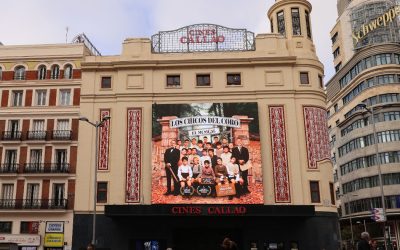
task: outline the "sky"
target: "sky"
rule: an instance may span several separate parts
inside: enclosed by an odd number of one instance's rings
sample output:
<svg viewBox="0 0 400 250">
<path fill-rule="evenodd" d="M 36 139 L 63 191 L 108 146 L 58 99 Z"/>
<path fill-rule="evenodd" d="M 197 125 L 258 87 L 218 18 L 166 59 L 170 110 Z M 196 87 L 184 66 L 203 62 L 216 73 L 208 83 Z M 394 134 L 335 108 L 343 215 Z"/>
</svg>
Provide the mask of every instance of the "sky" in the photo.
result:
<svg viewBox="0 0 400 250">
<path fill-rule="evenodd" d="M 200 23 L 211 23 L 233 28 L 244 28 L 257 34 L 262 33 L 270 33 L 270 25 L 267 16 L 268 9 L 274 4 L 275 0 L 132 0 L 70 0 L 66 1 L 48 0 L 7 0 L 2 2 L 0 12 L 0 41 L 5 45 L 66 43 L 66 39 L 69 43 L 77 34 L 85 33 L 102 55 L 116 55 L 121 53 L 122 43 L 127 37 L 142 37 L 149 38 L 160 31 L 177 29 L 184 26 Z M 311 16 L 314 44 L 316 45 L 318 57 L 325 66 L 325 83 L 334 75 L 333 58 L 331 49 L 330 32 L 337 19 L 336 0 L 309 0 L 313 7 Z M 68 26 L 68 33 L 65 31 Z"/>
</svg>

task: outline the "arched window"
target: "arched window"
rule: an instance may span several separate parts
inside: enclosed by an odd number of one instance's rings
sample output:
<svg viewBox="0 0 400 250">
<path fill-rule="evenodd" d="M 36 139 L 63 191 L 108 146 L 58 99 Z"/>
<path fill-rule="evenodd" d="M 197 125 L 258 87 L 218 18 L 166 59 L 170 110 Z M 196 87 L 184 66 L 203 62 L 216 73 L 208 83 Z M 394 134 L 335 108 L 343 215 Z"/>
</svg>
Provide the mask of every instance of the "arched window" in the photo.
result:
<svg viewBox="0 0 400 250">
<path fill-rule="evenodd" d="M 14 71 L 14 80 L 25 80 L 26 73 L 25 68 L 24 66 L 17 66 Z"/>
<path fill-rule="evenodd" d="M 43 80 L 47 78 L 46 77 L 47 70 L 45 65 L 41 65 L 40 67 L 39 65 L 38 72 L 38 78 L 39 80 Z"/>
<path fill-rule="evenodd" d="M 59 79 L 60 71 L 60 69 L 58 65 L 53 65 L 51 68 L 51 79 Z"/>
<path fill-rule="evenodd" d="M 64 69 L 64 78 L 67 79 L 72 79 L 72 69 L 73 71 L 72 65 L 68 64 L 67 64 Z"/>
</svg>

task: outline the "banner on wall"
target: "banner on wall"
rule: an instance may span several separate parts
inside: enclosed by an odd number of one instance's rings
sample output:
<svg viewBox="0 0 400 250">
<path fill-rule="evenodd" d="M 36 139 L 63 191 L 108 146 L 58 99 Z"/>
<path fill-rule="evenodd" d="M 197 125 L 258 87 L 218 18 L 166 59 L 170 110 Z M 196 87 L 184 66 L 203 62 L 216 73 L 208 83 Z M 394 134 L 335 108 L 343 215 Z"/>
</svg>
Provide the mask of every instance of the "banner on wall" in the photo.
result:
<svg viewBox="0 0 400 250">
<path fill-rule="evenodd" d="M 250 102 L 246 103 L 200 103 L 178 104 L 153 104 L 152 139 L 152 162 L 153 166 L 152 179 L 152 204 L 182 204 L 193 203 L 200 204 L 204 203 L 211 204 L 263 204 L 263 194 L 261 148 L 259 132 L 258 108 L 257 103 Z"/>
</svg>

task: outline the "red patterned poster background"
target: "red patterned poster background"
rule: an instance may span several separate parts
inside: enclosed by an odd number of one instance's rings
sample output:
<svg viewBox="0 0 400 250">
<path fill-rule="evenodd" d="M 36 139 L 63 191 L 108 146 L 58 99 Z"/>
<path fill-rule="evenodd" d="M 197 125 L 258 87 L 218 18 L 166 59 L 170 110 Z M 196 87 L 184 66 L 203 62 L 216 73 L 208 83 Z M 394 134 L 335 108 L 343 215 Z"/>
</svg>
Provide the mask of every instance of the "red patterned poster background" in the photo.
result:
<svg viewBox="0 0 400 250">
<path fill-rule="evenodd" d="M 329 141 L 327 121 L 326 111 L 324 108 L 316 107 L 304 107 L 304 118 L 305 126 L 306 140 L 308 159 L 308 169 L 317 169 L 317 162 L 326 159 L 330 159 L 330 154 Z"/>
<path fill-rule="evenodd" d="M 272 158 L 273 162 L 273 176 L 274 180 L 275 202 L 278 203 L 291 203 L 290 191 L 289 174 L 288 163 L 287 148 L 286 133 L 284 111 L 284 106 L 269 106 L 270 121 L 271 135 L 271 140 L 273 156 Z"/>
<path fill-rule="evenodd" d="M 141 166 L 141 129 L 142 113 L 142 109 L 138 108 L 130 108 L 127 112 L 127 157 L 126 164 L 127 162 L 126 185 L 126 202 L 131 203 L 136 203 L 140 202 L 140 188 Z"/>
<path fill-rule="evenodd" d="M 108 170 L 109 154 L 109 148 L 110 128 L 110 120 L 108 120 L 104 122 L 102 127 L 100 127 L 99 140 L 99 155 L 98 170 Z M 106 116 L 110 116 L 110 109 L 101 109 L 100 112 L 100 120 L 101 120 Z"/>
</svg>

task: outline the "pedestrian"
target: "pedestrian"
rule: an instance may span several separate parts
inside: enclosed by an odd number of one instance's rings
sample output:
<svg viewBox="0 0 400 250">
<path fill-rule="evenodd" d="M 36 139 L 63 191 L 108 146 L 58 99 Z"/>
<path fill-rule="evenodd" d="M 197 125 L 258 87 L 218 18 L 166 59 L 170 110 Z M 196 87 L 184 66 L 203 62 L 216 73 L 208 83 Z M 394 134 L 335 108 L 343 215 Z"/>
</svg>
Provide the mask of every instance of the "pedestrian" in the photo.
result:
<svg viewBox="0 0 400 250">
<path fill-rule="evenodd" d="M 357 250 L 371 250 L 371 248 L 369 244 L 370 236 L 368 232 L 362 232 L 361 235 L 361 239 L 358 243 L 357 246 Z"/>
</svg>

